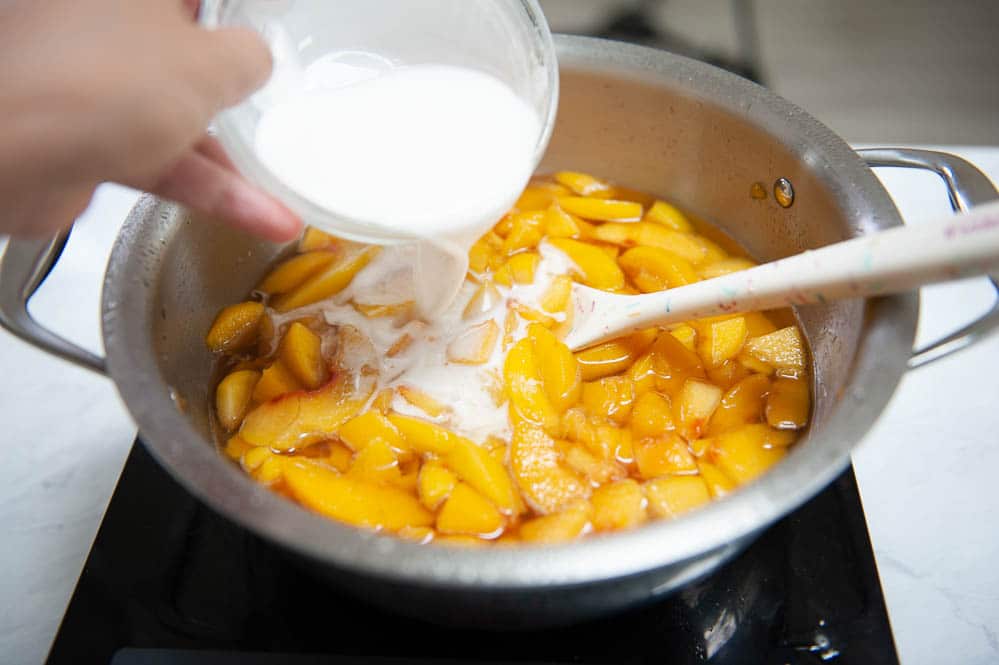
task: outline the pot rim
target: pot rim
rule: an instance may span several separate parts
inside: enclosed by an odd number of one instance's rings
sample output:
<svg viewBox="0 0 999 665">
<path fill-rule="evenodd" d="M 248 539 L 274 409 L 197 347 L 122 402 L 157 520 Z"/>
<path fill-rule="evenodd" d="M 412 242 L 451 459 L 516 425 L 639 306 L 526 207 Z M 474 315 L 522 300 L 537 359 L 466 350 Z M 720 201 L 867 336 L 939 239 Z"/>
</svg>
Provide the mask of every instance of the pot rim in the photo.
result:
<svg viewBox="0 0 999 665">
<path fill-rule="evenodd" d="M 155 297 L 157 276 L 149 258 L 141 258 L 139 249 L 166 244 L 173 222 L 183 211 L 177 206 L 145 195 L 133 209 L 115 243 L 103 284 L 102 323 L 109 372 L 152 455 L 193 495 L 234 522 L 301 555 L 348 571 L 400 582 L 445 587 L 509 590 L 579 585 L 628 576 L 695 559 L 763 529 L 817 493 L 845 468 L 850 453 L 885 407 L 906 368 L 916 328 L 918 296 L 912 293 L 870 300 L 850 384 L 822 430 L 812 435 L 810 446 L 795 448 L 775 469 L 731 495 L 678 519 L 652 522 L 636 530 L 589 538 L 565 545 L 491 548 L 430 547 L 344 525 L 307 511 L 253 481 L 206 443 L 179 409 L 161 375 L 145 317 Z M 682 86 L 685 92 L 736 114 L 767 131 L 824 178 L 846 215 L 862 228 L 900 225 L 900 216 L 878 179 L 842 139 L 796 106 L 756 84 L 708 65 L 663 51 L 600 39 L 555 35 L 560 66 Z M 852 380 L 859 373 L 871 380 L 857 387 Z"/>
</svg>

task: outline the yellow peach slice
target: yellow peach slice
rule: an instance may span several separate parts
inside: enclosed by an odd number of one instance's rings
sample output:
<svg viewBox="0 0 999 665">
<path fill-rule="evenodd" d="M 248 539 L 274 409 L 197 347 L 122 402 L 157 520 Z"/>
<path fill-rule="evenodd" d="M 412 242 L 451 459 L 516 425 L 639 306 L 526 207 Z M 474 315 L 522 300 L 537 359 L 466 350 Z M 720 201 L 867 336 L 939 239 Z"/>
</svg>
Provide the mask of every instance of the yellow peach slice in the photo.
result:
<svg viewBox="0 0 999 665">
<path fill-rule="evenodd" d="M 499 337 L 499 326 L 491 319 L 478 325 L 471 327 L 456 337 L 448 346 L 446 352 L 447 359 L 453 363 L 474 365 L 486 363 L 492 355 Z"/>
<path fill-rule="evenodd" d="M 641 487 L 635 480 L 627 479 L 601 486 L 594 491 L 591 500 L 593 511 L 592 521 L 594 528 L 598 531 L 620 530 L 634 527 L 645 521 L 646 517 L 644 494 Z"/>
<path fill-rule="evenodd" d="M 225 430 L 231 432 L 237 430 L 245 415 L 251 402 L 255 386 L 261 375 L 260 371 L 252 370 L 237 370 L 228 375 L 217 385 L 215 403 L 218 420 Z"/>
<path fill-rule="evenodd" d="M 707 432 L 709 420 L 721 402 L 722 390 L 713 384 L 694 379 L 688 379 L 684 384 L 674 404 L 674 421 L 677 425 L 677 432 L 689 441 L 700 438 L 702 434 Z"/>
<path fill-rule="evenodd" d="M 525 522 L 520 526 L 519 535 L 524 542 L 533 543 L 558 543 L 572 541 L 584 534 L 587 526 L 592 509 L 586 501 L 579 501 L 569 506 L 563 511 L 549 515 L 538 517 Z"/>
<path fill-rule="evenodd" d="M 747 337 L 747 328 L 745 320 L 741 315 L 727 319 L 714 321 L 701 327 L 697 347 L 697 352 L 707 367 L 717 367 L 727 360 L 735 357 L 742 349 Z"/>
<path fill-rule="evenodd" d="M 510 466 L 524 499 L 539 513 L 546 514 L 557 512 L 575 500 L 586 498 L 589 492 L 587 485 L 577 475 L 560 465 L 555 441 L 540 428 L 522 421 L 515 426 L 510 449 Z"/>
<path fill-rule="evenodd" d="M 635 397 L 634 392 L 634 386 L 630 379 L 624 376 L 612 376 L 590 382 L 583 383 L 581 402 L 588 415 L 610 419 L 619 424 L 626 423 L 631 412 Z"/>
<path fill-rule="evenodd" d="M 724 395 L 718 408 L 713 415 L 708 430 L 709 435 L 714 436 L 746 424 L 759 422 L 762 417 L 766 396 L 770 390 L 770 381 L 766 376 L 759 374 L 751 374 L 734 385 Z"/>
<path fill-rule="evenodd" d="M 436 511 L 447 498 L 458 483 L 457 477 L 448 469 L 439 463 L 431 461 L 424 464 L 419 471 L 418 488 L 419 499 L 428 510 Z"/>
<path fill-rule="evenodd" d="M 372 484 L 342 476 L 317 464 L 300 459 L 285 464 L 284 478 L 289 490 L 297 501 L 314 511 L 352 525 L 377 529 L 399 530 L 405 527 L 418 527 L 431 526 L 434 522 L 434 515 L 426 510 L 414 496 L 395 487 Z"/>
<path fill-rule="evenodd" d="M 709 453 L 709 458 L 730 478 L 738 484 L 743 484 L 756 478 L 783 458 L 787 451 L 783 447 L 775 446 L 765 447 L 764 434 L 760 427 L 751 425 L 722 434 L 715 438 Z"/>
<path fill-rule="evenodd" d="M 406 443 L 409 447 L 420 453 L 429 453 L 437 455 L 444 455 L 454 448 L 459 438 L 457 435 L 433 423 L 417 418 L 394 413 L 390 413 L 387 418 L 403 436 Z"/>
<path fill-rule="evenodd" d="M 543 384 L 532 342 L 528 337 L 519 341 L 510 349 L 504 362 L 503 374 L 505 390 L 512 406 L 519 416 L 535 424 L 552 431 L 558 421 L 558 415 L 548 397 Z"/>
<path fill-rule="evenodd" d="M 278 345 L 278 356 L 284 365 L 306 389 L 314 390 L 329 380 L 329 370 L 322 354 L 321 338 L 300 322 L 293 322 Z"/>
<path fill-rule="evenodd" d="M 437 516 L 436 528 L 439 533 L 453 535 L 496 536 L 504 526 L 504 518 L 497 508 L 485 497 L 470 486 L 464 483 L 458 483 L 445 501 Z"/>
<path fill-rule="evenodd" d="M 796 326 L 789 326 L 762 336 L 749 338 L 745 344 L 745 350 L 751 357 L 780 369 L 786 369 L 800 371 L 804 369 L 806 356 L 804 345 L 800 332 Z"/>
<path fill-rule="evenodd" d="M 782 430 L 790 430 L 803 428 L 807 424 L 810 408 L 810 399 L 808 382 L 803 379 L 795 379 L 779 377 L 773 383 L 772 388 L 767 398 L 765 410 L 766 419 L 770 426 Z"/>
<path fill-rule="evenodd" d="M 397 388 L 397 392 L 410 404 L 419 409 L 431 417 L 436 418 L 450 411 L 450 407 L 442 403 L 424 391 L 415 387 L 406 385 L 402 385 Z"/>
<path fill-rule="evenodd" d="M 443 457 L 443 463 L 461 479 L 486 497 L 505 514 L 512 514 L 518 512 L 519 504 L 513 482 L 503 463 L 492 456 L 488 450 L 466 438 L 455 435 L 453 447 Z"/>
<path fill-rule="evenodd" d="M 648 511 L 654 518 L 674 518 L 709 502 L 711 497 L 708 487 L 703 478 L 699 476 L 675 476 L 671 477 L 660 478 L 646 482 L 644 486 L 646 496 L 648 500 Z"/>
<path fill-rule="evenodd" d="M 695 459 L 688 449 L 686 441 L 674 433 L 668 432 L 653 438 L 647 438 L 639 440 L 634 443 L 634 451 L 636 464 L 640 475 L 647 479 L 668 475 L 696 473 L 697 468 Z"/>
<path fill-rule="evenodd" d="M 246 350 L 253 346 L 257 340 L 259 325 L 265 314 L 265 306 L 259 302 L 247 301 L 223 308 L 216 317 L 206 336 L 206 344 L 212 353 L 232 353 Z"/>
<path fill-rule="evenodd" d="M 329 266 L 337 257 L 337 252 L 321 250 L 304 253 L 293 257 L 281 263 L 266 276 L 257 287 L 258 290 L 268 294 L 277 295 L 293 290 L 319 271 Z"/>
<path fill-rule="evenodd" d="M 659 394 L 651 390 L 637 397 L 631 414 L 630 425 L 633 436 L 637 439 L 660 436 L 674 429 L 671 404 L 668 397 Z"/>
<path fill-rule="evenodd" d="M 684 232 L 690 232 L 694 229 L 691 224 L 684 214 L 674 206 L 666 202 L 657 199 L 649 208 L 646 212 L 643 221 L 657 223 L 674 230 Z"/>
<path fill-rule="evenodd" d="M 552 238 L 547 241 L 553 246 L 565 253 L 575 265 L 583 283 L 594 288 L 608 290 L 620 289 L 625 286 L 625 277 L 615 260 L 594 245 L 569 238 Z"/>
<path fill-rule="evenodd" d="M 640 203 L 578 196 L 564 196 L 558 198 L 558 205 L 562 210 L 586 219 L 597 221 L 636 221 L 642 217 L 642 207 Z"/>
<path fill-rule="evenodd" d="M 329 298 L 343 290 L 360 270 L 366 266 L 380 251 L 380 247 L 368 246 L 357 251 L 341 256 L 325 268 L 312 275 L 294 289 L 274 299 L 271 305 L 279 312 L 285 312 Z"/>
<path fill-rule="evenodd" d="M 381 413 L 375 410 L 369 410 L 350 419 L 339 428 L 337 434 L 341 441 L 354 451 L 362 451 L 369 445 L 376 442 L 382 442 L 386 444 L 397 453 L 403 453 L 409 451 L 410 449 L 399 430 Z"/>
<path fill-rule="evenodd" d="M 389 444 L 382 440 L 375 440 L 354 455 L 353 462 L 346 473 L 347 477 L 360 481 L 378 484 L 391 484 L 398 485 L 402 479 L 397 456 Z"/>
<path fill-rule="evenodd" d="M 540 324 L 532 323 L 527 328 L 528 337 L 532 342 L 537 366 L 544 389 L 549 401 L 558 413 L 562 413 L 579 401 L 582 387 L 581 375 L 577 360 L 567 346 L 557 339 L 552 332 Z"/>
<path fill-rule="evenodd" d="M 618 263 L 635 285 L 643 292 L 654 292 L 686 285 L 698 281 L 698 276 L 689 262 L 678 255 L 662 248 L 641 246 L 629 249 L 618 259 Z"/>
<path fill-rule="evenodd" d="M 267 402 L 283 395 L 301 390 L 303 387 L 297 379 L 284 365 L 280 360 L 276 360 L 271 365 L 264 369 L 255 385 L 252 396 L 252 401 L 258 403 Z"/>
<path fill-rule="evenodd" d="M 669 251 L 696 266 L 704 261 L 708 255 L 708 247 L 696 236 L 670 229 L 660 224 L 651 222 L 625 223 L 610 222 L 599 226 L 593 232 L 595 239 L 627 247 L 642 246 L 662 248 Z"/>
<path fill-rule="evenodd" d="M 245 418 L 240 430 L 240 436 L 252 445 L 269 447 L 278 450 L 285 450 L 301 448 L 318 440 L 329 438 L 335 434 L 340 426 L 356 414 L 365 403 L 373 390 L 373 385 L 356 386 L 346 375 L 340 375 L 317 391 L 291 393 L 257 406 Z"/>
</svg>

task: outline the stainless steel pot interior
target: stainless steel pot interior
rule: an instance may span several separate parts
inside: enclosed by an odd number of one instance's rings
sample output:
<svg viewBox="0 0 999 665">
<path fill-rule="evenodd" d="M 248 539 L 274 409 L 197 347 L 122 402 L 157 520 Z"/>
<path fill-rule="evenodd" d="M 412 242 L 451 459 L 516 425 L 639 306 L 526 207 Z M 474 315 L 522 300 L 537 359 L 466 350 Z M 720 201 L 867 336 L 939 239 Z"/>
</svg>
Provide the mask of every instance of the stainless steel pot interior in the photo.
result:
<svg viewBox="0 0 999 665">
<path fill-rule="evenodd" d="M 243 297 L 283 248 L 265 244 L 214 224 L 196 221 L 178 207 L 147 198 L 133 211 L 113 251 L 104 286 L 103 323 L 109 370 L 153 454 L 196 496 L 243 526 L 329 568 L 403 588 L 414 584 L 447 599 L 444 590 L 515 596 L 558 589 L 619 588 L 622 593 L 589 600 L 601 611 L 677 587 L 732 555 L 747 538 L 817 492 L 843 468 L 850 452 L 885 406 L 907 364 L 915 330 L 918 298 L 913 294 L 880 299 L 869 304 L 853 301 L 801 309 L 799 315 L 815 358 L 815 409 L 811 431 L 784 462 L 758 482 L 690 516 L 625 533 L 558 547 L 478 550 L 421 546 L 340 525 L 305 511 L 253 482 L 214 451 L 209 430 L 210 356 L 201 340 L 218 309 Z M 875 177 L 843 141 L 802 111 L 758 86 L 703 64 L 663 52 L 605 41 L 559 36 L 556 41 L 562 70 L 560 110 L 554 136 L 541 171 L 567 168 L 588 171 L 667 197 L 726 230 L 760 260 L 773 259 L 900 223 L 897 212 Z M 790 208 L 749 196 L 753 183 L 763 183 L 769 191 L 780 176 L 791 180 L 797 197 Z"/>
</svg>

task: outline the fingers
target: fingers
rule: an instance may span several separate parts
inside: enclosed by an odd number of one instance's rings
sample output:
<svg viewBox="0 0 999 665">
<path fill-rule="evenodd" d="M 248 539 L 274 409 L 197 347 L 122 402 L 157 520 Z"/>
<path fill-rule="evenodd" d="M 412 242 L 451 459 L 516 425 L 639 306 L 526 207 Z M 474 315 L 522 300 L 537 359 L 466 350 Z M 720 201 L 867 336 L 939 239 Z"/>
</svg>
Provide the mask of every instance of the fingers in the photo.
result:
<svg viewBox="0 0 999 665">
<path fill-rule="evenodd" d="M 194 145 L 194 150 L 228 170 L 235 172 L 239 171 L 232 162 L 220 142 L 216 138 L 206 135 Z"/>
<path fill-rule="evenodd" d="M 213 30 L 195 29 L 192 62 L 196 64 L 195 70 L 200 94 L 213 105 L 212 113 L 237 103 L 264 84 L 269 77 L 272 67 L 272 58 L 268 47 L 260 35 L 251 30 L 243 28 L 228 28 Z"/>
<path fill-rule="evenodd" d="M 302 222 L 297 216 L 273 198 L 253 186 L 235 172 L 224 167 L 201 152 L 191 151 L 175 165 L 151 191 L 162 197 L 173 200 L 226 223 L 272 241 L 281 242 L 295 238 L 301 230 Z"/>
</svg>

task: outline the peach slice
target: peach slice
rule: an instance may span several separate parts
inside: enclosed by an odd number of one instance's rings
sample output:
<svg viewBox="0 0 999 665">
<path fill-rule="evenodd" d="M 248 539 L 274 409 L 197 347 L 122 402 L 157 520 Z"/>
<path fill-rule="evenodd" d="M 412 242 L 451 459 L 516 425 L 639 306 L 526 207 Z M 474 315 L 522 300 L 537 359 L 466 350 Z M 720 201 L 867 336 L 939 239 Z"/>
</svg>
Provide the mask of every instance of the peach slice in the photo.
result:
<svg viewBox="0 0 999 665">
<path fill-rule="evenodd" d="M 463 437 L 454 435 L 454 445 L 443 457 L 443 463 L 461 479 L 487 498 L 504 513 L 511 514 L 518 512 L 519 504 L 513 482 L 503 463 L 494 458 L 487 449 Z"/>
<path fill-rule="evenodd" d="M 693 473 L 697 472 L 696 462 L 683 439 L 674 433 L 668 432 L 654 438 L 647 438 L 637 441 L 634 445 L 635 460 L 640 474 L 643 478 L 649 479 L 662 476 Z"/>
<path fill-rule="evenodd" d="M 689 232 L 693 231 L 693 227 L 685 215 L 678 209 L 674 206 L 666 202 L 657 199 L 649 208 L 646 212 L 643 221 L 657 223 L 676 231 L 685 232 Z"/>
<path fill-rule="evenodd" d="M 355 451 L 362 451 L 369 445 L 378 442 L 383 442 L 398 454 L 406 452 L 410 450 L 399 430 L 381 413 L 375 410 L 368 410 L 344 423 L 338 430 L 338 436 L 342 442 Z"/>
<path fill-rule="evenodd" d="M 402 385 L 397 388 L 397 392 L 411 405 L 421 410 L 431 417 L 437 418 L 446 413 L 451 411 L 450 407 L 442 403 L 424 391 L 415 387 L 406 385 Z"/>
<path fill-rule="evenodd" d="M 728 257 L 717 261 L 703 265 L 698 272 L 702 279 L 709 279 L 748 269 L 756 266 L 757 264 L 747 259 L 739 257 Z"/>
<path fill-rule="evenodd" d="M 737 484 L 744 484 L 756 478 L 783 458 L 787 451 L 783 447 L 773 446 L 767 447 L 765 443 L 765 426 L 748 426 L 717 436 L 709 451 L 709 459 Z"/>
<path fill-rule="evenodd" d="M 560 465 L 555 442 L 543 429 L 522 421 L 515 426 L 510 449 L 510 463 L 513 474 L 524 498 L 538 513 L 547 514 L 558 512 L 575 500 L 586 498 L 589 493 L 588 487 L 576 474 Z"/>
<path fill-rule="evenodd" d="M 504 362 L 503 375 L 506 392 L 512 406 L 520 417 L 553 432 L 558 420 L 558 415 L 545 390 L 531 339 L 525 338 L 519 341 L 510 349 Z"/>
<path fill-rule="evenodd" d="M 458 483 L 445 501 L 438 514 L 436 524 L 437 531 L 442 534 L 482 536 L 495 536 L 502 530 L 505 521 L 502 515 L 488 499 L 465 483 Z"/>
<path fill-rule="evenodd" d="M 530 184 L 522 193 L 514 205 L 514 209 L 518 211 L 530 211 L 543 210 L 547 208 L 554 202 L 558 196 L 568 195 L 571 190 L 557 183 L 543 182 L 536 182 Z"/>
<path fill-rule="evenodd" d="M 650 514 L 657 518 L 674 518 L 709 502 L 711 498 L 707 485 L 701 476 L 675 476 L 671 477 L 660 478 L 646 482 L 644 486 Z"/>
<path fill-rule="evenodd" d="M 447 347 L 446 354 L 449 361 L 461 364 L 479 365 L 487 362 L 492 355 L 499 337 L 499 327 L 496 322 L 490 319 L 465 331 L 456 337 Z"/>
<path fill-rule="evenodd" d="M 457 443 L 459 436 L 433 423 L 417 418 L 394 413 L 390 413 L 387 418 L 400 432 L 408 446 L 420 453 L 427 454 L 444 455 L 454 448 Z"/>
<path fill-rule="evenodd" d="M 271 365 L 264 369 L 259 379 L 255 385 L 252 397 L 253 402 L 264 403 L 286 394 L 301 390 L 303 387 L 294 375 L 284 365 L 278 358 Z"/>
<path fill-rule="evenodd" d="M 747 337 L 748 329 L 745 320 L 741 315 L 730 318 L 714 321 L 700 327 L 699 339 L 697 345 L 697 352 L 707 367 L 717 367 L 727 360 L 735 357 L 742 349 Z"/>
<path fill-rule="evenodd" d="M 378 484 L 389 484 L 398 485 L 401 480 L 401 475 L 398 458 L 389 444 L 382 440 L 377 440 L 372 442 L 355 455 L 346 476 L 356 480 Z"/>
<path fill-rule="evenodd" d="M 532 519 L 523 523 L 519 531 L 520 538 L 525 542 L 534 543 L 558 543 L 572 541 L 584 534 L 593 508 L 585 501 L 578 501 L 560 512 Z"/>
<path fill-rule="evenodd" d="M 521 284 L 533 284 L 536 270 L 540 262 L 540 256 L 537 252 L 525 251 L 513 255 L 506 262 L 494 275 L 494 281 L 505 286 L 510 286 L 514 283 Z"/>
<path fill-rule="evenodd" d="M 642 246 L 627 250 L 618 260 L 620 266 L 636 286 L 642 291 L 648 293 L 686 285 L 698 281 L 698 276 L 689 262 L 673 252 L 661 248 Z"/>
<path fill-rule="evenodd" d="M 651 391 L 638 396 L 632 410 L 630 424 L 633 436 L 637 439 L 660 436 L 674 429 L 671 405 L 669 398 Z"/>
<path fill-rule="evenodd" d="M 585 349 L 576 353 L 576 358 L 579 363 L 584 381 L 591 381 L 618 373 L 628 368 L 656 339 L 658 332 L 656 328 L 651 328 Z"/>
<path fill-rule="evenodd" d="M 624 223 L 609 222 L 594 228 L 594 239 L 627 247 L 641 246 L 654 247 L 667 250 L 696 266 L 705 261 L 708 255 L 708 246 L 701 239 L 691 234 L 673 230 L 663 225 L 652 222 Z"/>
<path fill-rule="evenodd" d="M 594 490 L 591 500 L 593 511 L 592 521 L 594 528 L 598 531 L 620 530 L 635 527 L 646 520 L 645 499 L 641 486 L 634 479 L 626 479 L 602 486 Z"/>
<path fill-rule="evenodd" d="M 565 344 L 558 340 L 552 332 L 540 324 L 533 323 L 528 326 L 527 334 L 532 343 L 538 369 L 547 398 L 557 412 L 561 413 L 577 403 L 580 399 L 582 387 L 580 369 L 575 357 Z"/>
<path fill-rule="evenodd" d="M 810 409 L 810 399 L 808 382 L 803 379 L 794 379 L 782 377 L 777 377 L 774 382 L 766 401 L 765 413 L 766 419 L 770 426 L 782 430 L 802 429 L 807 423 Z"/>
<path fill-rule="evenodd" d="M 294 289 L 300 285 L 313 275 L 329 266 L 338 257 L 336 252 L 324 250 L 320 250 L 299 254 L 281 263 L 268 274 L 256 288 L 260 291 L 274 295 L 285 293 Z"/>
<path fill-rule="evenodd" d="M 724 473 L 715 465 L 705 460 L 698 460 L 697 465 L 700 476 L 704 481 L 712 498 L 718 499 L 724 497 L 736 488 L 736 484 Z"/>
<path fill-rule="evenodd" d="M 226 431 L 231 432 L 237 430 L 245 415 L 251 402 L 255 386 L 261 375 L 260 371 L 252 370 L 237 370 L 228 375 L 217 385 L 215 403 L 217 416 L 220 423 Z"/>
<path fill-rule="evenodd" d="M 708 430 L 709 435 L 714 436 L 746 424 L 759 422 L 762 417 L 766 396 L 770 389 L 770 381 L 766 376 L 759 374 L 751 374 L 734 385 L 724 395 L 718 408 L 713 415 Z"/>
<path fill-rule="evenodd" d="M 620 289 L 625 286 L 625 279 L 624 274 L 614 259 L 610 257 L 598 247 L 588 243 L 566 238 L 551 238 L 547 241 L 553 246 L 562 251 L 573 261 L 583 283 L 594 288 L 606 290 L 613 290 Z"/>
<path fill-rule="evenodd" d="M 261 302 L 247 301 L 223 308 L 216 317 L 206 336 L 206 344 L 212 353 L 232 353 L 246 350 L 253 346 L 257 340 L 259 325 L 265 314 L 265 307 Z"/>
<path fill-rule="evenodd" d="M 278 356 L 283 364 L 306 389 L 315 390 L 329 379 L 329 371 L 322 354 L 320 337 L 300 322 L 293 322 L 278 345 Z"/>
<path fill-rule="evenodd" d="M 713 384 L 694 379 L 688 379 L 684 384 L 674 403 L 674 420 L 677 424 L 677 430 L 686 440 L 695 440 L 708 430 L 708 423 L 711 417 L 720 404 L 722 396 L 722 390 Z"/>
<path fill-rule="evenodd" d="M 497 288 L 490 281 L 484 281 L 476 290 L 463 311 L 463 319 L 467 320 L 472 319 L 487 313 L 494 309 L 501 301 L 502 297 Z"/>
<path fill-rule="evenodd" d="M 434 522 L 434 515 L 426 510 L 414 496 L 395 487 L 368 483 L 343 476 L 314 463 L 298 459 L 285 463 L 284 479 L 293 497 L 306 507 L 322 514 L 352 525 L 377 529 L 399 530 L 405 527 L 420 527 L 431 526 Z"/>
<path fill-rule="evenodd" d="M 269 447 L 276 450 L 288 450 L 301 448 L 316 441 L 329 438 L 336 434 L 339 427 L 355 415 L 365 403 L 373 390 L 373 383 L 363 383 L 356 387 L 347 375 L 341 374 L 336 376 L 326 385 L 316 391 L 291 393 L 257 406 L 244 419 L 239 435 L 252 445 Z"/>
<path fill-rule="evenodd" d="M 608 183 L 589 174 L 579 172 L 565 171 L 561 171 L 554 174 L 554 180 L 559 184 L 569 189 L 578 196 L 604 198 L 612 192 L 612 188 Z"/>
<path fill-rule="evenodd" d="M 806 356 L 804 348 L 804 343 L 799 330 L 796 326 L 789 326 L 762 336 L 749 338 L 745 344 L 745 350 L 751 357 L 780 369 L 799 371 L 804 370 Z"/>
<path fill-rule="evenodd" d="M 627 475 L 623 467 L 612 460 L 599 458 L 584 447 L 577 444 L 560 445 L 565 464 L 572 470 L 585 477 L 593 484 L 598 485 L 614 480 L 621 479 Z"/>
<path fill-rule="evenodd" d="M 584 408 L 589 415 L 598 417 L 607 418 L 619 424 L 626 423 L 631 412 L 635 398 L 634 385 L 628 377 L 622 376 L 612 376 L 590 382 L 583 383 L 581 400 Z"/>
<path fill-rule="evenodd" d="M 562 210 L 586 219 L 597 221 L 638 221 L 642 215 L 642 207 L 640 203 L 625 201 L 576 196 L 563 196 L 558 198 L 558 205 Z"/>
<path fill-rule="evenodd" d="M 568 213 L 559 208 L 557 204 L 553 204 L 545 211 L 545 234 L 550 238 L 562 237 L 575 238 L 581 235 L 581 228 L 580 221 Z"/>
<path fill-rule="evenodd" d="M 504 239 L 501 250 L 502 254 L 511 255 L 523 250 L 535 248 L 544 236 L 541 229 L 545 213 L 538 211 L 520 212 L 509 215 L 511 227 L 509 232 Z"/>
<path fill-rule="evenodd" d="M 424 464 L 419 471 L 418 488 L 419 497 L 424 506 L 433 511 L 437 510 L 447 498 L 458 483 L 457 477 L 448 469 L 438 462 L 431 461 Z"/>
<path fill-rule="evenodd" d="M 340 257 L 325 268 L 310 276 L 295 288 L 273 300 L 272 305 L 277 312 L 285 312 L 329 298 L 343 290 L 360 270 L 366 266 L 380 251 L 380 247 L 368 246 Z"/>
</svg>

